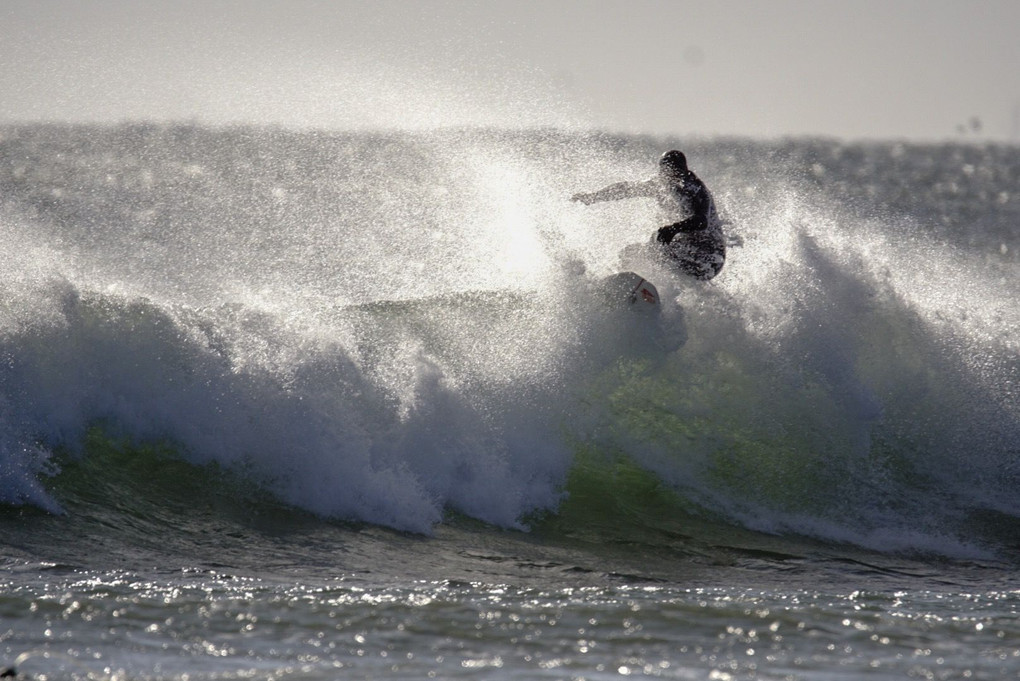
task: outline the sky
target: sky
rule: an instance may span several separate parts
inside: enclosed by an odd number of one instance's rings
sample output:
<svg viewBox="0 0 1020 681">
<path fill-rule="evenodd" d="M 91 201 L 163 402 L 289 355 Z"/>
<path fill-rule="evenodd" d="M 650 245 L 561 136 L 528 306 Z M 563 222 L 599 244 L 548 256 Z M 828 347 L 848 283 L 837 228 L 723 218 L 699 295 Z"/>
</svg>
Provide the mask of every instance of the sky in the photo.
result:
<svg viewBox="0 0 1020 681">
<path fill-rule="evenodd" d="M 0 0 L 0 123 L 36 121 L 188 121 L 215 124 L 250 123 L 333 129 L 422 128 L 473 125 L 506 127 L 539 126 L 662 135 L 772 138 L 804 135 L 864 139 L 1020 141 L 1020 0 L 339 0 Z"/>
</svg>

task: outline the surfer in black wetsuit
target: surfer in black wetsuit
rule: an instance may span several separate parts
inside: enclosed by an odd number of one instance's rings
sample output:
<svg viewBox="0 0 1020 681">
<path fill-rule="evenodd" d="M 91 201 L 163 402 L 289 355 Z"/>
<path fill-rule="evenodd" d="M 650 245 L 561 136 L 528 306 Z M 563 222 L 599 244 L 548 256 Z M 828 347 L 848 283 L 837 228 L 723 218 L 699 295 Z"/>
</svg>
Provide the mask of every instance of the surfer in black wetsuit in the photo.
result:
<svg viewBox="0 0 1020 681">
<path fill-rule="evenodd" d="M 688 168 L 685 155 L 681 151 L 673 150 L 667 152 L 660 158 L 658 176 L 642 182 L 622 182 L 610 185 L 596 192 L 575 194 L 571 199 L 589 205 L 596 202 L 641 197 L 656 198 L 663 218 L 670 223 L 660 228 L 653 236 L 653 243 L 661 254 L 665 256 L 683 273 L 701 280 L 709 280 L 718 274 L 725 262 L 726 248 L 722 222 L 717 216 L 712 196 L 704 183 Z"/>
</svg>

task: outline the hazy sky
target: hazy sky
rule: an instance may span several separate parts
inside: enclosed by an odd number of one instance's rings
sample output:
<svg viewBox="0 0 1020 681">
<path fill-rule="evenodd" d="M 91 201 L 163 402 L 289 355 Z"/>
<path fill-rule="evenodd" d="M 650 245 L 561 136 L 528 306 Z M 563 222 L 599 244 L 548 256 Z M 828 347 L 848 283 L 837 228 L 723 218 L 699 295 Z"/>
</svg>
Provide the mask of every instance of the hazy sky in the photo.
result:
<svg viewBox="0 0 1020 681">
<path fill-rule="evenodd" d="M 42 120 L 193 120 L 215 123 L 244 121 L 333 128 L 412 127 L 473 124 L 575 127 L 685 135 L 785 136 L 803 134 L 875 138 L 1020 140 L 1020 0 L 588 0 L 313 1 L 309 0 L 0 0 L 0 122 Z"/>
</svg>

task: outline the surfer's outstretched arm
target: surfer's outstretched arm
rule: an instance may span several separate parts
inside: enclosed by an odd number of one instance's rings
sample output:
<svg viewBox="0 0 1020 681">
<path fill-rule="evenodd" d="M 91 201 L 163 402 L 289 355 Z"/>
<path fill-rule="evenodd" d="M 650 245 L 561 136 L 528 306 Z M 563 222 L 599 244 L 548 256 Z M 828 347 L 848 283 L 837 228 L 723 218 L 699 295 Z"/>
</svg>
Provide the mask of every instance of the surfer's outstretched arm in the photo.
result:
<svg viewBox="0 0 1020 681">
<path fill-rule="evenodd" d="M 571 198 L 572 201 L 579 201 L 587 205 L 597 202 L 618 200 L 630 198 L 655 196 L 655 184 L 649 180 L 645 182 L 621 182 L 610 185 L 595 192 L 574 194 Z"/>
</svg>

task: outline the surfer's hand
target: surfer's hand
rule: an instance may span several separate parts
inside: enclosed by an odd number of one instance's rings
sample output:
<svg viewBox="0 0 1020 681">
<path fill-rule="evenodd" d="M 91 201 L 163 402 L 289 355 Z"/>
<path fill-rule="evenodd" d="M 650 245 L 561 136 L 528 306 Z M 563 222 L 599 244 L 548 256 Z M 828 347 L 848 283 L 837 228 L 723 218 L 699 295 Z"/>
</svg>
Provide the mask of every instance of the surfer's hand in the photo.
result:
<svg viewBox="0 0 1020 681">
<path fill-rule="evenodd" d="M 576 193 L 571 197 L 571 201 L 576 202 L 580 202 L 586 205 L 589 205 L 594 202 L 591 194 L 585 193 Z"/>
<path fill-rule="evenodd" d="M 671 242 L 676 233 L 673 225 L 667 225 L 657 230 L 654 240 L 661 244 L 667 244 Z"/>
</svg>

